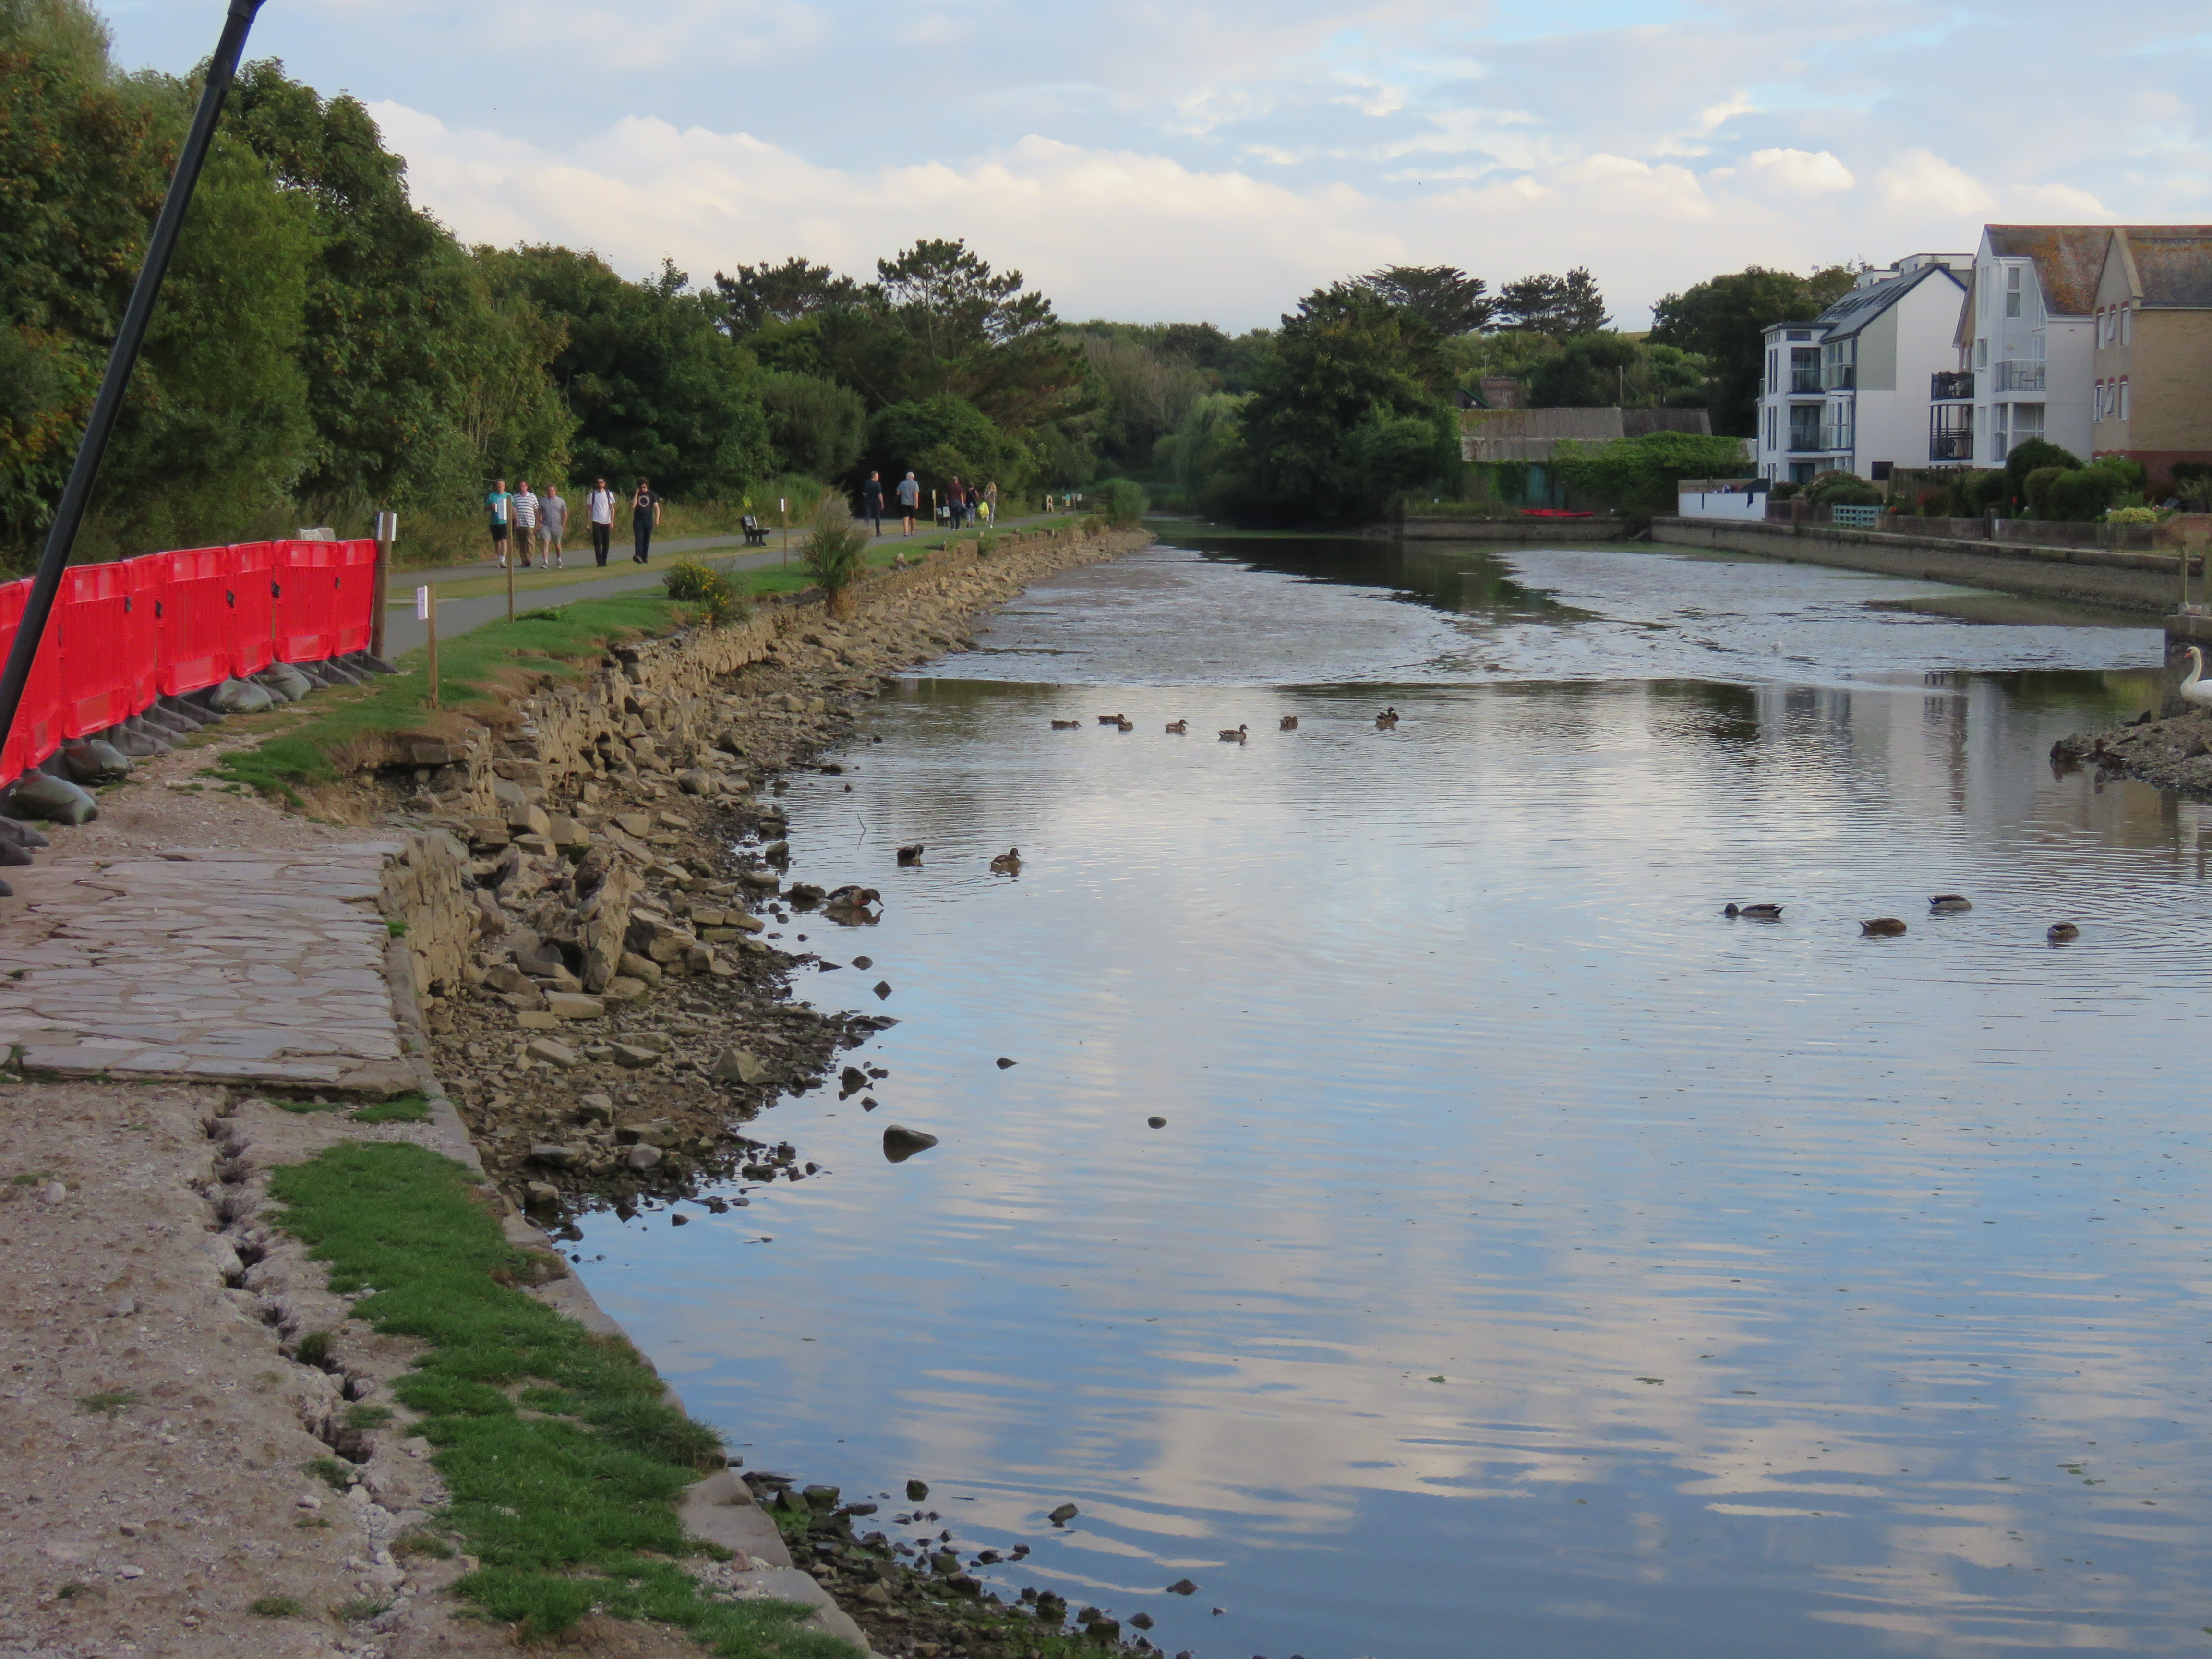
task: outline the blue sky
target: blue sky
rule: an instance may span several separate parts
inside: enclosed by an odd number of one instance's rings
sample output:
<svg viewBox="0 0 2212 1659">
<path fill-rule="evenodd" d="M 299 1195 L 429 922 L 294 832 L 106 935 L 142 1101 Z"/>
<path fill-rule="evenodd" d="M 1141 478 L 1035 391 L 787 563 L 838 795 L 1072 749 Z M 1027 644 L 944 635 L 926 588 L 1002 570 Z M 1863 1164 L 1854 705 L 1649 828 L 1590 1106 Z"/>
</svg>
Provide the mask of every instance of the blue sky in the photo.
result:
<svg viewBox="0 0 2212 1659">
<path fill-rule="evenodd" d="M 1651 300 L 1716 270 L 1972 248 L 1981 222 L 2212 221 L 2212 149 L 2202 119 L 2212 76 L 2212 13 L 2162 0 L 2099 15 L 2035 0 L 2005 6 L 1606 0 L 1442 4 L 1423 0 L 1011 4 L 1003 0 L 675 0 L 628 14 L 594 1 L 268 0 L 252 46 L 325 91 L 349 90 L 374 108 L 427 205 L 471 240 L 550 240 L 595 247 L 634 275 L 671 256 L 693 276 L 797 252 L 865 276 L 876 258 L 921 234 L 957 235 L 1045 288 L 1066 315 L 1267 324 L 1316 283 L 1389 262 L 1452 262 L 1495 282 L 1589 264 L 1624 326 L 1643 326 Z M 181 70 L 206 52 L 221 21 L 212 0 L 139 0 L 108 11 L 123 64 Z"/>
</svg>

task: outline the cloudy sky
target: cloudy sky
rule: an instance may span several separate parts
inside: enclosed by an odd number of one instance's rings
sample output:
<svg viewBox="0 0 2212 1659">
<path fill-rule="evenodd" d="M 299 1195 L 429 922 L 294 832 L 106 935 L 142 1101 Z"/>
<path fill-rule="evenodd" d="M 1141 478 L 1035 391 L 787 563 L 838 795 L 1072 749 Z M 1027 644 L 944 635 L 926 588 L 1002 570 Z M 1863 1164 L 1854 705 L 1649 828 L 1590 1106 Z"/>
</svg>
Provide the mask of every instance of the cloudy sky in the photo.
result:
<svg viewBox="0 0 2212 1659">
<path fill-rule="evenodd" d="M 471 240 L 549 240 L 595 247 L 631 275 L 672 258 L 694 276 L 798 252 L 856 275 L 917 235 L 957 235 L 1046 289 L 1066 316 L 1267 324 L 1315 284 L 1389 262 L 1451 262 L 1492 281 L 1586 263 L 1626 327 L 1643 326 L 1654 298 L 1717 270 L 1970 248 L 1983 221 L 2212 221 L 2212 148 L 2201 119 L 2212 82 L 2212 12 L 2163 0 L 2102 14 L 2032 0 L 2004 6 L 1674 0 L 670 0 L 634 9 L 590 0 L 268 0 L 251 46 L 326 91 L 348 90 L 369 105 L 410 166 L 417 198 Z M 221 22 L 217 0 L 137 0 L 109 10 L 122 63 L 181 70 L 207 51 Z"/>
</svg>

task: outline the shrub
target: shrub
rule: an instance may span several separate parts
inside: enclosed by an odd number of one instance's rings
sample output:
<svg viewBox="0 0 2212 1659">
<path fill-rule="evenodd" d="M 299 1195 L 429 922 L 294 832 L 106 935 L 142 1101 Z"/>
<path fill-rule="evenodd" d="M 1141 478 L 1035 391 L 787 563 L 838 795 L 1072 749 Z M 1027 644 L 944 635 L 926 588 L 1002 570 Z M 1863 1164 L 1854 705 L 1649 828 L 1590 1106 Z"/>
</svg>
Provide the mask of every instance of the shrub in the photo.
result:
<svg viewBox="0 0 2212 1659">
<path fill-rule="evenodd" d="M 1772 483 L 1770 492 L 1770 501 L 1784 501 L 1792 499 L 1799 494 L 1803 487 L 1799 482 L 1778 480 Z"/>
<path fill-rule="evenodd" d="M 2047 519 L 2052 516 L 2051 496 L 2052 488 L 2057 480 L 2067 474 L 2069 468 L 2051 465 L 2027 473 L 2022 481 L 2021 496 L 2026 504 L 2028 517 Z"/>
<path fill-rule="evenodd" d="M 1816 507 L 1832 507 L 1838 505 L 1877 505 L 1884 500 L 1881 492 L 1867 481 L 1850 472 L 1832 471 L 1818 476 L 1808 487 L 1809 496 Z"/>
<path fill-rule="evenodd" d="M 1921 515 L 1929 518 L 1952 517 L 1952 492 L 1948 487 L 1930 485 L 1922 488 L 1917 494 L 1917 507 Z"/>
<path fill-rule="evenodd" d="M 2083 465 L 2079 458 L 2061 447 L 2039 438 L 2030 438 L 2015 444 L 2008 456 L 2004 471 L 2014 499 L 2026 499 L 2025 481 L 2030 473 L 2042 468 L 2077 469 Z"/>
<path fill-rule="evenodd" d="M 801 549 L 802 563 L 817 585 L 824 591 L 830 615 L 842 617 L 847 610 L 847 591 L 861 573 L 864 555 L 870 538 L 868 531 L 852 518 L 849 503 L 839 491 L 825 490 L 812 513 L 812 531 Z"/>
<path fill-rule="evenodd" d="M 1132 527 L 1139 523 L 1147 506 L 1146 494 L 1142 486 L 1128 479 L 1115 479 L 1105 485 L 1103 491 L 1104 515 L 1110 524 L 1118 528 Z"/>
<path fill-rule="evenodd" d="M 692 605 L 694 617 L 709 626 L 719 627 L 744 619 L 750 611 L 726 575 L 691 559 L 676 561 L 663 574 L 664 586 L 672 599 Z"/>
<path fill-rule="evenodd" d="M 2146 488 L 2147 474 L 2141 464 L 2125 456 L 2109 455 L 2095 459 L 2090 465 L 2094 469 L 2112 474 L 2118 480 L 2121 492 L 2140 494 Z"/>
<path fill-rule="evenodd" d="M 2112 475 L 2093 467 L 2056 471 L 2045 486 L 2040 517 L 2072 521 L 2087 521 L 2101 516 L 2119 492 L 2117 481 Z M 2042 474 L 2031 474 L 2031 483 Z"/>
<path fill-rule="evenodd" d="M 2158 523 L 2166 516 L 2162 510 L 2145 506 L 2128 506 L 2110 508 L 2104 516 L 2106 523 L 2136 525 Z"/>
</svg>

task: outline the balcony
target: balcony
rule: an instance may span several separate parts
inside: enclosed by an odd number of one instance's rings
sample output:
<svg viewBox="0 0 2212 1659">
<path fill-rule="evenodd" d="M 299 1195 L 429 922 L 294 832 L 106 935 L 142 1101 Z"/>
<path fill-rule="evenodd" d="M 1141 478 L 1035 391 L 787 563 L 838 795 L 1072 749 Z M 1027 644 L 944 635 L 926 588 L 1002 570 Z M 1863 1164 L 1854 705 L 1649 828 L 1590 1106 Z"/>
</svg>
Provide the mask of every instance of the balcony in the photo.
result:
<svg viewBox="0 0 2212 1659">
<path fill-rule="evenodd" d="M 1824 390 L 1820 371 L 1817 366 L 1802 366 L 1793 368 L 1790 377 L 1790 392 L 1792 395 L 1802 394 L 1819 394 Z"/>
<path fill-rule="evenodd" d="M 2046 362 L 2039 360 L 2006 360 L 1997 362 L 1995 391 L 1999 394 L 2014 391 L 2042 391 L 2045 389 Z"/>
<path fill-rule="evenodd" d="M 1937 430 L 1930 434 L 1929 459 L 1933 462 L 1961 462 L 1973 460 L 1973 434 L 1971 429 L 1959 430 Z"/>
<path fill-rule="evenodd" d="M 1820 428 L 1814 426 L 1801 426 L 1793 424 L 1789 434 L 1788 452 L 1791 453 L 1824 453 L 1826 447 L 1821 441 L 1823 434 Z"/>
<path fill-rule="evenodd" d="M 1849 390 L 1856 388 L 1856 365 L 1849 363 L 1830 365 L 1825 370 L 1823 375 L 1823 390 Z"/>
<path fill-rule="evenodd" d="M 1843 453 L 1850 451 L 1854 446 L 1854 429 L 1850 424 L 1832 425 L 1823 426 L 1820 434 L 1820 450 L 1828 453 Z"/>
<path fill-rule="evenodd" d="M 1972 401 L 1975 397 L 1975 375 L 1972 370 L 1936 372 L 1931 375 L 1930 401 Z"/>
</svg>

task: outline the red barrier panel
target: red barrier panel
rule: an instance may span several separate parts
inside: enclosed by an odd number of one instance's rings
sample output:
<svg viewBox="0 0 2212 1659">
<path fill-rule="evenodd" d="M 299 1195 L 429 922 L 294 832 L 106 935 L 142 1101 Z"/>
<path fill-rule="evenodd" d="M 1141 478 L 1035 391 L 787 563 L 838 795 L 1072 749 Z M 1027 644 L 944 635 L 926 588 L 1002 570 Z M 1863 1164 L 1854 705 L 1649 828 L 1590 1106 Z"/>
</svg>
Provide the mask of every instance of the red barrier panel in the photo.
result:
<svg viewBox="0 0 2212 1659">
<path fill-rule="evenodd" d="M 241 678 L 261 671 L 274 659 L 275 589 L 279 564 L 279 543 L 241 544 L 228 549 L 227 574 L 229 579 L 231 674 Z"/>
<path fill-rule="evenodd" d="M 123 562 L 133 625 L 144 630 L 143 648 L 134 654 L 135 678 L 132 687 L 132 713 L 142 712 L 153 704 L 159 694 L 160 640 L 169 567 L 167 556 L 159 554 Z"/>
<path fill-rule="evenodd" d="M 157 604 L 158 665 L 157 688 L 161 696 L 181 696 L 220 682 L 230 675 L 233 657 L 228 548 L 210 548 L 152 555 L 148 562 L 164 562 L 167 574 Z"/>
<path fill-rule="evenodd" d="M 318 662 L 334 654 L 337 628 L 337 564 L 343 544 L 334 542 L 289 541 L 277 544 L 275 571 L 274 647 L 276 658 L 287 662 Z"/>
<path fill-rule="evenodd" d="M 120 562 L 73 567 L 65 571 L 40 657 L 55 659 L 57 708 L 62 737 L 76 739 L 102 731 L 138 712 L 137 690 L 143 668 L 155 660 L 156 647 L 152 614 L 140 615 L 131 589 L 131 572 Z"/>
<path fill-rule="evenodd" d="M 363 651 L 369 648 L 375 607 L 385 603 L 385 596 L 375 589 L 376 542 L 366 538 L 337 544 L 342 557 L 337 568 L 336 629 L 331 654 L 343 654 Z"/>
<path fill-rule="evenodd" d="M 11 781 L 57 751 L 62 741 L 58 654 L 48 646 L 40 649 L 25 688 L 14 726 L 0 751 L 0 772 Z M 27 579 L 0 586 L 0 656 L 12 647 L 31 586 Z"/>
</svg>

